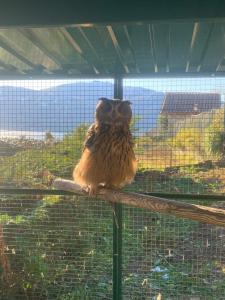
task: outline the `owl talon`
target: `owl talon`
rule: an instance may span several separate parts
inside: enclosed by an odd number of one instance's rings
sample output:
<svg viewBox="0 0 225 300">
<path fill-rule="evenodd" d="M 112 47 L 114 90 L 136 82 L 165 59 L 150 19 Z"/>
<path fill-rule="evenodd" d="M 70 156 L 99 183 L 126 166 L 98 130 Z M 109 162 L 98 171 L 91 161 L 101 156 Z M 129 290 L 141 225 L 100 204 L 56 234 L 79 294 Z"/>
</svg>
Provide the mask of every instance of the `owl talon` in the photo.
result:
<svg viewBox="0 0 225 300">
<path fill-rule="evenodd" d="M 82 190 L 83 192 L 89 194 L 89 187 L 83 187 Z"/>
<path fill-rule="evenodd" d="M 82 190 L 86 193 L 87 193 L 89 197 L 97 197 L 98 188 L 91 186 L 86 186 L 88 187 L 84 187 Z"/>
</svg>

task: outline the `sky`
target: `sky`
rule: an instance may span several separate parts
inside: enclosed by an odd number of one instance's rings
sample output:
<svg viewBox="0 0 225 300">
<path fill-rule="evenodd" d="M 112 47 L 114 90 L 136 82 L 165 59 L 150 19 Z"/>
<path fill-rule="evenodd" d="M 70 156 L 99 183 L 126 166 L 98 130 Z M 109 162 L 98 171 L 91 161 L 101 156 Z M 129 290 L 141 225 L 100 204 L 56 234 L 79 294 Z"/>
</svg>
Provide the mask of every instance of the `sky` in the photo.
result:
<svg viewBox="0 0 225 300">
<path fill-rule="evenodd" d="M 137 86 L 146 88 L 158 91 L 169 92 L 205 92 L 217 92 L 225 95 L 225 77 L 210 77 L 206 78 L 197 77 L 193 78 L 166 78 L 132 79 L 124 79 L 124 85 L 129 86 Z M 0 81 L 0 86 L 5 86 L 3 85 L 12 86 L 23 87 L 35 90 L 39 90 L 48 88 L 53 87 L 59 85 L 76 82 L 79 80 L 68 80 L 12 80 Z"/>
</svg>

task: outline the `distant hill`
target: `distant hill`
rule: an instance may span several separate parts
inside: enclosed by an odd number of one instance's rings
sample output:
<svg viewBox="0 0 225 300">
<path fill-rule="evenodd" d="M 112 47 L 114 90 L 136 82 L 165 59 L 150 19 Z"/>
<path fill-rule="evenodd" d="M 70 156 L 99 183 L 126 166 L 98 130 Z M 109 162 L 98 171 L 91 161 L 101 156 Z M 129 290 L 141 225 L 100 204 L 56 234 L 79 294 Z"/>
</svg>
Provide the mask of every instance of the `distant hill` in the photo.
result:
<svg viewBox="0 0 225 300">
<path fill-rule="evenodd" d="M 61 85 L 51 88 L 37 91 L 19 87 L 5 86 L 0 87 L 0 130 L 11 130 L 44 132 L 48 131 L 61 133 L 68 132 L 80 124 L 93 122 L 96 103 L 99 97 L 106 97 L 113 98 L 113 84 L 109 82 L 98 81 L 78 82 L 70 84 Z M 138 124 L 142 133 L 154 127 L 163 101 L 163 93 L 158 92 L 144 88 L 134 87 L 124 87 L 124 98 L 131 100 L 133 104 L 132 106 L 134 114 L 142 117 Z"/>
</svg>

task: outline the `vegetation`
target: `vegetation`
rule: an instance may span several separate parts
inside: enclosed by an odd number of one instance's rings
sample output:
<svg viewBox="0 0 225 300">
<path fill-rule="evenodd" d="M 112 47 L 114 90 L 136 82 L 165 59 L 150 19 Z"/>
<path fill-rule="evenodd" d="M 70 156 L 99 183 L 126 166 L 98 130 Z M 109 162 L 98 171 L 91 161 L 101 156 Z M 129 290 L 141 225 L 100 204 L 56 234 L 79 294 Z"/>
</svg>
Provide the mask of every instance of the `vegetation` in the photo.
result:
<svg viewBox="0 0 225 300">
<path fill-rule="evenodd" d="M 164 115 L 160 115 L 158 119 L 157 120 L 157 124 L 159 128 L 162 132 L 162 133 L 166 133 L 168 130 L 169 126 L 168 117 Z"/>
<path fill-rule="evenodd" d="M 53 196 L 0 195 L 1 212 L 0 221 L 3 233 L 0 237 L 0 254 L 1 272 L 0 288 L 1 300 L 27 299 L 85 300 L 94 299 L 110 299 L 112 294 L 112 212 L 107 203 L 79 197 Z M 209 300 L 225 298 L 224 267 L 222 259 L 225 253 L 221 246 L 225 233 L 222 229 L 131 208 L 124 208 L 123 219 L 123 286 L 124 300 L 153 299 L 161 292 L 164 299 L 204 299 Z M 133 120 L 132 131 L 135 137 L 135 149 L 139 164 L 139 169 L 134 183 L 126 189 L 145 192 L 200 193 L 223 193 L 225 188 L 225 168 L 223 164 L 224 148 L 224 114 L 222 109 L 215 112 L 211 123 L 203 129 L 191 128 L 180 128 L 173 136 L 169 135 L 169 124 L 161 120 L 161 128 L 158 132 L 153 130 L 143 135 L 138 130 L 137 126 L 140 116 Z M 70 179 L 73 167 L 80 157 L 85 133 L 89 125 L 82 125 L 61 140 L 56 140 L 50 132 L 46 133 L 45 141 L 6 141 L 13 149 L 9 156 L 0 157 L 0 186 L 36 187 L 48 187 L 50 174 Z"/>
<path fill-rule="evenodd" d="M 206 134 L 205 132 L 206 137 L 206 141 L 205 145 L 206 151 L 208 154 L 215 155 L 220 158 L 225 156 L 225 123 L 224 112 L 221 108 L 221 110 L 218 110 L 214 117 L 212 122 L 208 128 L 206 130 Z"/>
<path fill-rule="evenodd" d="M 47 183 L 45 175 L 46 170 L 50 173 L 56 176 L 61 176 L 70 179 L 74 165 L 80 157 L 82 147 L 84 138 L 88 125 L 82 125 L 73 132 L 66 135 L 61 142 L 43 144 L 41 149 L 39 149 L 39 141 L 36 146 L 35 141 L 32 148 L 27 149 L 17 152 L 14 156 L 4 157 L 0 158 L 0 185 L 13 185 L 27 187 L 44 187 Z"/>
<path fill-rule="evenodd" d="M 104 217 L 100 218 L 99 213 L 94 207 L 90 200 L 71 197 L 48 196 L 38 201 L 29 196 L 22 199 L 20 197 L 5 199 L 5 203 L 13 202 L 17 208 L 19 203 L 23 205 L 23 211 L 18 211 L 16 215 L 12 208 L 5 217 L 2 213 L 1 219 L 4 220 L 5 243 L 7 244 L 7 254 L 10 259 L 11 271 L 7 274 L 8 280 L 0 287 L 2 296 L 6 299 L 91 299 L 87 296 L 96 291 L 96 295 L 100 300 L 103 293 L 107 294 L 111 288 L 111 256 L 110 256 L 112 244 L 111 232 L 112 228 L 110 221 L 111 210 L 105 209 L 104 213 Z M 35 203 L 31 211 L 31 202 Z M 24 213 L 28 208 L 30 213 Z M 104 277 L 104 283 L 100 280 Z M 3 269 L 3 274 L 7 272 Z"/>
</svg>

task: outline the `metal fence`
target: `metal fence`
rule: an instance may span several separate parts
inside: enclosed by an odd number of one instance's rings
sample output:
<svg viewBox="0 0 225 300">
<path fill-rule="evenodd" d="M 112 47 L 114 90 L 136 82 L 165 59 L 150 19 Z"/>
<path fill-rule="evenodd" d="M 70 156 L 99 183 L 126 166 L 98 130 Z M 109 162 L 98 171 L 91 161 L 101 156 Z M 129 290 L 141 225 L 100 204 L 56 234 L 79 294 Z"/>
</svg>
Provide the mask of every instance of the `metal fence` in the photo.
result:
<svg viewBox="0 0 225 300">
<path fill-rule="evenodd" d="M 5 81 L 0 83 L 0 261 L 1 268 L 0 299 L 58 299 L 62 300 L 85 299 L 135 299 L 139 300 L 158 299 L 225 299 L 224 270 L 225 229 L 219 227 L 159 214 L 135 208 L 116 205 L 119 229 L 113 221 L 113 215 L 110 205 L 101 200 L 71 195 L 65 192 L 52 190 L 50 186 L 51 175 L 67 178 L 71 178 L 74 165 L 80 156 L 84 137 L 88 126 L 94 119 L 95 106 L 99 97 L 121 97 L 131 100 L 134 115 L 131 127 L 135 144 L 135 150 L 138 161 L 138 170 L 134 183 L 124 189 L 141 193 L 158 194 L 192 203 L 224 208 L 223 196 L 225 189 L 225 165 L 224 100 L 225 78 L 199 78 L 168 78 L 111 80 L 91 79 L 87 80 L 33 81 Z"/>
</svg>

